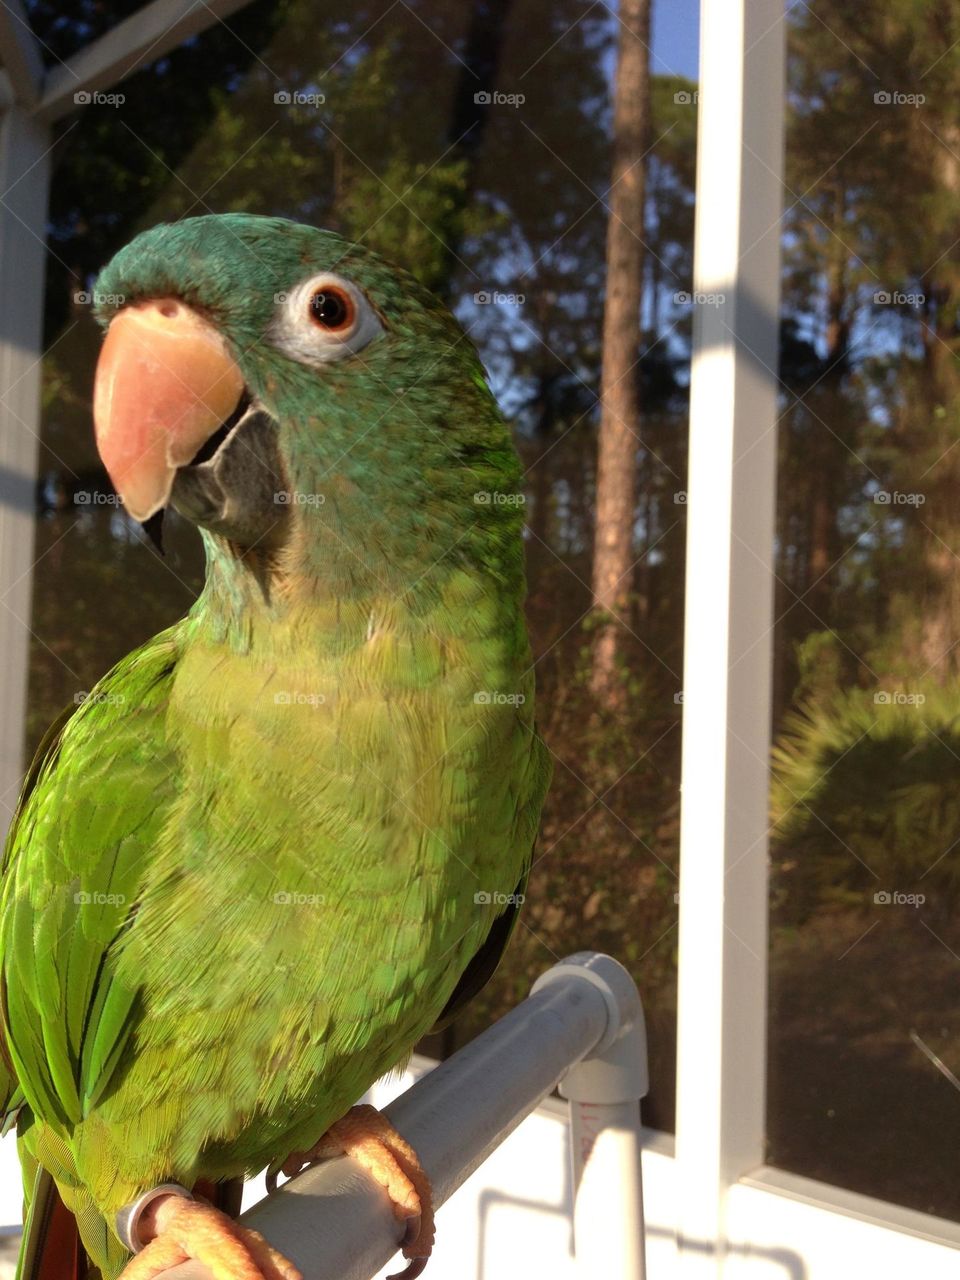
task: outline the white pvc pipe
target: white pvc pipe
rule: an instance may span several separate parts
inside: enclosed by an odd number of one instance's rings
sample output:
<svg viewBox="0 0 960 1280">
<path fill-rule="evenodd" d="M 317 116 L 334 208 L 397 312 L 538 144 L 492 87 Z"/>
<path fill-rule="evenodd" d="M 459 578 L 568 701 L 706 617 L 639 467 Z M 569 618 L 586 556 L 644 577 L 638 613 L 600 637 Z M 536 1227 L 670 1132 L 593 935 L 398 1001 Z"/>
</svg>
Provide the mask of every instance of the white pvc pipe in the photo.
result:
<svg viewBox="0 0 960 1280">
<path fill-rule="evenodd" d="M 611 1026 L 619 1027 L 616 1034 L 607 1036 L 592 1054 L 571 1067 L 560 1083 L 560 1093 L 570 1101 L 571 1152 L 574 1199 L 574 1233 L 577 1270 L 587 1280 L 608 1276 L 617 1280 L 644 1280 L 645 1270 L 641 1161 L 640 1101 L 646 1094 L 649 1086 L 645 1026 L 640 997 L 625 971 L 607 957 L 595 956 L 587 972 L 607 999 L 615 991 L 617 1003 L 611 1011 Z M 535 983 L 534 992 L 577 973 L 569 959 L 553 967 Z"/>
<path fill-rule="evenodd" d="M 587 1074 L 574 1088 L 596 1087 L 602 1095 L 595 1100 L 616 1110 L 604 1114 L 582 1180 L 584 1196 L 602 1194 L 591 1190 L 594 1171 L 618 1179 L 622 1175 L 626 1113 L 610 1098 L 626 1086 L 646 1086 L 646 1060 L 641 1003 L 632 980 L 618 962 L 597 953 L 579 953 L 543 974 L 529 998 L 388 1106 L 384 1113 L 415 1148 L 432 1182 L 438 1208 L 562 1079 L 579 1063 Z M 383 1190 L 351 1160 L 340 1157 L 309 1169 L 243 1215 L 242 1221 L 258 1230 L 300 1268 L 306 1280 L 369 1280 L 396 1252 L 399 1229 Z M 210 1280 L 208 1269 L 189 1262 L 164 1274 L 171 1280 Z M 624 1195 L 639 1196 L 639 1172 L 635 1181 L 605 1188 L 612 1205 L 620 1206 Z M 642 1280 L 642 1269 L 596 1272 L 607 1280 Z M 633 1237 L 642 1221 L 642 1209 L 633 1203 L 623 1224 Z M 619 1207 L 613 1217 L 597 1213 L 596 1231 L 618 1231 Z M 592 1251 L 590 1220 L 583 1217 L 579 1246 Z M 638 1093 L 632 1103 L 639 1120 Z M 640 1052 L 643 1062 L 629 1063 Z M 617 1168 L 607 1163 L 616 1154 Z"/>
<path fill-rule="evenodd" d="M 645 1280 L 643 1203 L 642 1199 L 640 1110 L 637 1102 L 605 1103 L 570 1101 L 571 1141 L 575 1194 L 574 1223 L 575 1252 L 578 1272 L 587 1280 L 610 1276 L 625 1280 Z"/>
</svg>

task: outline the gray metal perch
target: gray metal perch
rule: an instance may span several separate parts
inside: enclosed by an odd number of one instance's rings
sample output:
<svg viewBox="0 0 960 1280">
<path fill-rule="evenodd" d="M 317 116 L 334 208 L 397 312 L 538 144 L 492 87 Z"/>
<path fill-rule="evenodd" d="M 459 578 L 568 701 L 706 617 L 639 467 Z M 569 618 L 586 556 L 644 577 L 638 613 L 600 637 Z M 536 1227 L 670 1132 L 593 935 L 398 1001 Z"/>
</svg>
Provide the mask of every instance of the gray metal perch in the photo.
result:
<svg viewBox="0 0 960 1280">
<path fill-rule="evenodd" d="M 557 1084 L 570 1103 L 576 1255 L 584 1275 L 619 1280 L 644 1280 L 639 1101 L 647 1093 L 647 1053 L 642 1005 L 632 979 L 618 962 L 603 954 L 582 952 L 562 961 L 540 976 L 529 998 L 385 1108 L 389 1120 L 415 1148 L 433 1183 L 436 1206 L 441 1206 Z M 384 1191 L 350 1159 L 339 1158 L 308 1169 L 243 1215 L 242 1222 L 257 1229 L 300 1268 L 306 1280 L 370 1280 L 397 1250 L 399 1229 Z M 189 1262 L 169 1271 L 170 1280 L 209 1280 L 208 1269 Z"/>
</svg>

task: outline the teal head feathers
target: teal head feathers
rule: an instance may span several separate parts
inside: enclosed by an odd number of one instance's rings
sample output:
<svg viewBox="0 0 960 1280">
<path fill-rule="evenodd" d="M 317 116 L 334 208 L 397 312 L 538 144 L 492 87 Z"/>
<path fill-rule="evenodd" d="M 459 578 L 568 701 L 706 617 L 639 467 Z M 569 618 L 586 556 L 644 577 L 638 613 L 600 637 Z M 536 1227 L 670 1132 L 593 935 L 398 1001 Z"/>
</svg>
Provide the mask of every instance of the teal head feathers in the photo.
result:
<svg viewBox="0 0 960 1280">
<path fill-rule="evenodd" d="M 147 230 L 113 258 L 96 283 L 100 321 L 109 330 L 98 370 L 95 412 L 100 453 L 130 513 L 155 531 L 168 504 L 204 530 L 209 556 L 223 573 L 256 576 L 260 582 L 333 582 L 338 595 L 376 595 L 383 589 L 416 591 L 428 558 L 495 574 L 511 597 L 520 589 L 518 465 L 508 434 L 470 342 L 446 309 L 412 277 L 366 249 L 329 232 L 278 219 L 241 214 L 195 218 Z"/>
</svg>

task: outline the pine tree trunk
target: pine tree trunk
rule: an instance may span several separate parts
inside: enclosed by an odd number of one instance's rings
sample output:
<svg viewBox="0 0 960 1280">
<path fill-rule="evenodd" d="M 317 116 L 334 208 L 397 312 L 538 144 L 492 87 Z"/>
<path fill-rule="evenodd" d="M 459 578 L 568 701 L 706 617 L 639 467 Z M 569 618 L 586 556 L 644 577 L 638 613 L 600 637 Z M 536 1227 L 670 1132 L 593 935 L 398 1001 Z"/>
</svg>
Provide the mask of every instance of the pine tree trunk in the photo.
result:
<svg viewBox="0 0 960 1280">
<path fill-rule="evenodd" d="M 830 575 L 838 557 L 838 478 L 843 468 L 845 448 L 838 436 L 837 426 L 827 426 L 833 415 L 827 416 L 822 406 L 818 412 L 826 421 L 813 421 L 813 442 L 809 462 L 812 478 L 809 530 L 810 538 L 806 580 L 801 592 L 811 612 L 813 626 L 827 626 L 833 585 Z M 836 251 L 827 269 L 827 311 L 825 370 L 822 380 L 824 395 L 833 391 L 838 411 L 841 407 L 841 389 L 849 372 L 850 314 L 846 264 L 843 247 L 838 241 L 833 247 Z M 846 203 L 846 193 L 838 187 L 835 206 L 836 224 L 842 226 Z M 843 418 L 839 412 L 833 422 L 839 424 Z"/>
<path fill-rule="evenodd" d="M 639 429 L 638 362 L 643 265 L 644 156 L 649 126 L 649 72 L 650 0 L 621 0 L 613 131 L 613 167 L 607 230 L 607 260 L 593 574 L 594 606 L 603 618 L 595 639 L 591 685 L 598 702 L 613 711 L 622 705 L 626 694 L 620 672 L 626 615 L 631 595 Z"/>
</svg>

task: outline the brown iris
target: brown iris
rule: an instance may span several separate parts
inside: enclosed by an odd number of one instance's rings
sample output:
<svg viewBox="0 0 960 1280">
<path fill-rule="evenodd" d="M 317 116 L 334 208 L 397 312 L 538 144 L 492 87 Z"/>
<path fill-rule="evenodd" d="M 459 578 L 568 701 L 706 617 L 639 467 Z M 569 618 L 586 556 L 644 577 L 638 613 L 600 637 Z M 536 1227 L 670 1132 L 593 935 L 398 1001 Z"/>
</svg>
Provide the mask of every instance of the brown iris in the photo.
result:
<svg viewBox="0 0 960 1280">
<path fill-rule="evenodd" d="M 313 323 L 329 332 L 339 332 L 349 328 L 354 323 L 355 309 L 353 301 L 344 290 L 333 286 L 328 286 L 313 292 L 309 302 L 309 314 Z"/>
</svg>

